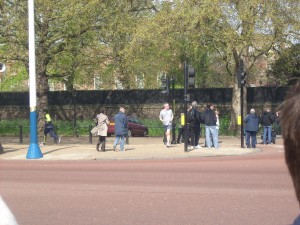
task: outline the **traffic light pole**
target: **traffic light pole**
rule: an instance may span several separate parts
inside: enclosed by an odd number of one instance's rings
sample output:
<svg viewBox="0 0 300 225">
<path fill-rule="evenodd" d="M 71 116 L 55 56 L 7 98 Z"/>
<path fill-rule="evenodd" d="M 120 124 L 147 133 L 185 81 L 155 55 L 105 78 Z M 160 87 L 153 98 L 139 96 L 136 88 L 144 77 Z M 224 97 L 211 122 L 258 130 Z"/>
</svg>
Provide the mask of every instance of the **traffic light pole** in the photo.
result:
<svg viewBox="0 0 300 225">
<path fill-rule="evenodd" d="M 171 82 L 172 84 L 172 103 L 173 115 L 175 115 L 175 106 L 176 108 L 175 101 L 175 79 L 173 75 L 172 76 Z M 174 144 L 177 144 L 176 137 L 176 123 L 173 119 L 172 126 L 172 142 L 170 143 Z"/>
<path fill-rule="evenodd" d="M 185 60 L 184 67 L 184 152 L 187 152 L 188 150 L 188 135 L 187 116 L 187 112 L 188 94 L 188 67 L 186 62 Z"/>
<path fill-rule="evenodd" d="M 241 84 L 240 91 L 240 100 L 241 116 L 241 148 L 244 148 L 244 137 L 245 139 L 244 134 L 245 134 L 244 127 L 244 89 L 242 85 Z"/>
</svg>

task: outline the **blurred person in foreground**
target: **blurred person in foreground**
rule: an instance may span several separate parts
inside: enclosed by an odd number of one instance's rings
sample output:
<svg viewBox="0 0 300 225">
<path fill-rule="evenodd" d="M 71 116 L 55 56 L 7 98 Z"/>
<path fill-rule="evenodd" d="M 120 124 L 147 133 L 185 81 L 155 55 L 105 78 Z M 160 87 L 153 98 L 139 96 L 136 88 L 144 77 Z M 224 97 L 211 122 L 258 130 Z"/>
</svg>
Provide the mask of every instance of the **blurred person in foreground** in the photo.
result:
<svg viewBox="0 0 300 225">
<path fill-rule="evenodd" d="M 280 107 L 280 123 L 282 127 L 282 134 L 284 142 L 285 153 L 285 157 L 286 163 L 293 181 L 294 186 L 298 203 L 300 203 L 300 80 L 288 93 L 284 102 Z M 300 225 L 300 214 L 294 221 L 293 225 Z"/>
</svg>

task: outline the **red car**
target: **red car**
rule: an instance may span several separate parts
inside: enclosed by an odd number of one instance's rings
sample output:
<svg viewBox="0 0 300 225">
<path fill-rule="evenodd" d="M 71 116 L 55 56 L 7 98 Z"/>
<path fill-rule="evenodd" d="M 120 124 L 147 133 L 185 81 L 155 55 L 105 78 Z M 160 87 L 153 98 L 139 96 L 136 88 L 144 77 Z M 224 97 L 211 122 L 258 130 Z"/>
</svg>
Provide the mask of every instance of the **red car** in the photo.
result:
<svg viewBox="0 0 300 225">
<path fill-rule="evenodd" d="M 128 135 L 129 136 L 140 136 L 144 137 L 148 135 L 148 128 L 141 123 L 138 119 L 130 116 L 127 116 Z M 108 128 L 108 136 L 114 135 L 114 125 L 115 125 L 114 121 L 114 117 L 113 116 L 110 120 L 110 122 Z"/>
</svg>

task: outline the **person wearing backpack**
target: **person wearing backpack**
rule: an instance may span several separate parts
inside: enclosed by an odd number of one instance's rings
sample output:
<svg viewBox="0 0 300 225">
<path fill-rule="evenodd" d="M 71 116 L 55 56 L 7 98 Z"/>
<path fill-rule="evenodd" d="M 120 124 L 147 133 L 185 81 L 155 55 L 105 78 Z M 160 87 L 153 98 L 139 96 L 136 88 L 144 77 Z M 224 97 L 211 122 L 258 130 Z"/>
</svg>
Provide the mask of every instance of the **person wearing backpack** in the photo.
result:
<svg viewBox="0 0 300 225">
<path fill-rule="evenodd" d="M 263 113 L 260 117 L 260 123 L 262 124 L 263 128 L 263 144 L 271 144 L 272 142 L 272 124 L 274 123 L 275 119 L 273 115 L 268 107 L 266 107 Z"/>
<path fill-rule="evenodd" d="M 202 148 L 199 144 L 200 133 L 201 129 L 201 114 L 198 109 L 198 105 L 196 101 L 193 101 L 192 103 L 192 107 L 187 113 L 187 118 L 189 134 L 191 138 L 191 148 L 198 149 Z"/>
</svg>

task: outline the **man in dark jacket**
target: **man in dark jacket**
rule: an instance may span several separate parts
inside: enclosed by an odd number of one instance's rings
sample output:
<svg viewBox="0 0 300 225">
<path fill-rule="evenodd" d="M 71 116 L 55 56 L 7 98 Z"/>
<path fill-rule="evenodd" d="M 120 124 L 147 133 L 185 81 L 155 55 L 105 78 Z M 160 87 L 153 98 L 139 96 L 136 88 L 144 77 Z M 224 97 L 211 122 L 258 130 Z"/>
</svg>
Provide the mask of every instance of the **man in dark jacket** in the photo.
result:
<svg viewBox="0 0 300 225">
<path fill-rule="evenodd" d="M 214 105 L 210 104 L 207 104 L 207 107 L 203 114 L 203 120 L 205 124 L 206 143 L 207 148 L 211 148 L 213 143 L 214 148 L 218 148 L 218 137 L 216 128 L 216 124 L 217 120 L 216 115 L 213 109 L 214 109 Z"/>
<path fill-rule="evenodd" d="M 260 123 L 262 124 L 263 128 L 263 144 L 271 144 L 272 140 L 272 125 L 275 119 L 272 113 L 271 113 L 269 108 L 265 108 L 265 109 L 263 113 L 260 118 Z"/>
<path fill-rule="evenodd" d="M 125 151 L 124 144 L 124 140 L 126 136 L 128 131 L 127 126 L 127 118 L 125 114 L 125 109 L 122 107 L 120 107 L 119 112 L 115 115 L 114 119 L 115 123 L 115 131 L 116 139 L 115 139 L 113 147 L 114 151 L 116 151 L 116 148 L 119 141 L 120 139 L 120 151 Z"/>
<path fill-rule="evenodd" d="M 246 138 L 246 142 L 247 148 L 253 147 L 251 148 L 256 148 L 257 141 L 256 137 L 259 127 L 259 119 L 257 115 L 256 116 L 255 111 L 256 110 L 252 109 L 250 110 L 250 114 L 247 115 L 244 120 L 245 124 Z M 250 143 L 250 136 L 251 138 L 251 146 Z"/>
<path fill-rule="evenodd" d="M 187 118 L 189 134 L 191 138 L 191 148 L 198 149 L 202 148 L 201 147 L 199 144 L 200 133 L 201 127 L 201 114 L 197 108 L 198 106 L 196 101 L 193 101 L 192 103 L 192 107 L 187 113 Z"/>
</svg>

